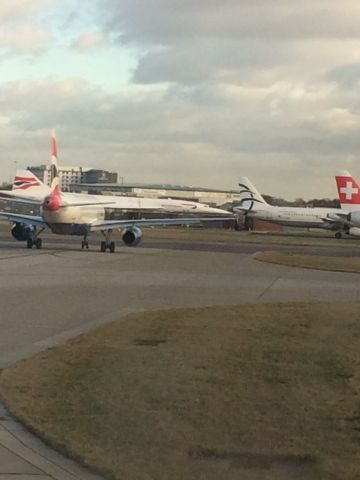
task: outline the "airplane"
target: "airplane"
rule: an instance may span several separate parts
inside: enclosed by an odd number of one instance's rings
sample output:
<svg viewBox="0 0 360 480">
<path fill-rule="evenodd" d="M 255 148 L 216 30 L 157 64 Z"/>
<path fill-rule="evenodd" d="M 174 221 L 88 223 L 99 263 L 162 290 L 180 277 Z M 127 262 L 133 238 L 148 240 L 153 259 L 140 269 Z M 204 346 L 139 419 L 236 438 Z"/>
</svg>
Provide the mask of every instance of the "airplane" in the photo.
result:
<svg viewBox="0 0 360 480">
<path fill-rule="evenodd" d="M 347 170 L 342 170 L 335 176 L 341 208 L 344 210 L 344 215 L 349 225 L 348 233 L 353 236 L 360 236 L 360 185 Z"/>
<path fill-rule="evenodd" d="M 269 205 L 247 177 L 240 177 L 240 189 L 241 205 L 234 208 L 234 211 L 240 212 L 251 218 L 256 218 L 280 225 L 307 228 L 318 228 L 331 230 L 336 232 L 335 237 L 342 238 L 342 231 L 347 232 L 348 228 L 348 222 L 344 215 L 344 211 L 338 208 L 310 208 L 273 206 Z"/>
<path fill-rule="evenodd" d="M 43 240 L 38 236 L 48 227 L 54 234 L 83 236 L 81 248 L 89 248 L 88 236 L 91 232 L 100 231 L 105 237 L 100 246 L 102 252 L 109 250 L 112 254 L 115 250 L 115 242 L 110 239 L 114 229 L 123 229 L 122 241 L 128 246 L 135 246 L 139 244 L 142 238 L 141 226 L 172 225 L 201 225 L 205 222 L 209 222 L 236 219 L 230 212 L 197 202 L 168 199 L 110 196 L 61 192 L 58 173 L 58 155 L 56 138 L 54 133 L 51 140 L 51 163 L 52 177 L 51 187 L 47 187 L 34 175 L 30 172 L 21 171 L 17 174 L 11 191 L 1 191 L 1 199 L 36 207 L 40 209 L 40 215 L 31 215 L 5 211 L 0 211 L 0 217 L 13 221 L 12 234 L 16 240 L 26 241 L 28 249 L 34 247 L 41 249 Z M 107 217 L 118 214 L 131 218 L 111 219 Z M 174 215 L 185 214 L 192 215 L 186 217 L 180 216 L 173 218 L 168 218 L 169 214 Z M 154 215 L 158 218 L 136 218 L 137 216 Z"/>
</svg>

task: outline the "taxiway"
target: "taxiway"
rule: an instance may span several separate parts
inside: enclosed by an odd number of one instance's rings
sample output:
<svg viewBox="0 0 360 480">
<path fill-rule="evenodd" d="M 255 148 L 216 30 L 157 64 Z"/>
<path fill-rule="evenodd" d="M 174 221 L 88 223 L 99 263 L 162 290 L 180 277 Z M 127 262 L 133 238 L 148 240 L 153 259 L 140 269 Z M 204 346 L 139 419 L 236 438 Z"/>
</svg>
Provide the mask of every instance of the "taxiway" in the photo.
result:
<svg viewBox="0 0 360 480">
<path fill-rule="evenodd" d="M 120 320 L 125 313 L 142 310 L 264 302 L 327 300 L 352 301 L 360 299 L 359 274 L 339 273 L 302 269 L 259 262 L 253 259 L 253 252 L 269 249 L 300 249 L 304 252 L 327 255 L 331 254 L 360 255 L 359 247 L 300 247 L 262 244 L 145 240 L 141 248 L 118 247 L 114 254 L 100 252 L 95 244 L 88 250 L 80 250 L 78 239 L 48 236 L 41 250 L 28 250 L 21 244 L 8 237 L 0 238 L 0 368 L 20 359 L 51 347 L 106 322 Z M 99 478 L 48 448 L 9 416 L 4 408 L 0 406 L 0 478 L 8 478 L 30 480 L 34 478 L 64 480 L 94 480 Z"/>
</svg>

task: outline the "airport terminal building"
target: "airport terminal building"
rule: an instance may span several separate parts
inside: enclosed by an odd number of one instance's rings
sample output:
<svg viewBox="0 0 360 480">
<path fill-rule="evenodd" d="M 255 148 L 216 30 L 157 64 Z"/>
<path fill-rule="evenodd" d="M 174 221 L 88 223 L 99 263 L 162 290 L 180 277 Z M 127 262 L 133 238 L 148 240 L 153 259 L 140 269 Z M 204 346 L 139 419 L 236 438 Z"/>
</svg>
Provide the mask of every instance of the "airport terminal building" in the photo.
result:
<svg viewBox="0 0 360 480">
<path fill-rule="evenodd" d="M 216 207 L 236 204 L 240 202 L 240 196 L 239 191 L 233 190 L 223 190 L 164 184 L 156 184 L 128 183 L 124 184 L 114 183 L 85 183 L 77 184 L 73 183 L 70 187 L 70 191 L 74 192 L 83 193 L 129 196 L 160 198 L 169 198 L 192 201 L 196 201 L 201 203 L 205 203 L 211 206 Z"/>
<path fill-rule="evenodd" d="M 96 194 L 158 198 L 169 198 L 199 202 L 208 204 L 215 207 L 240 203 L 240 195 L 238 190 L 226 190 L 166 184 L 122 183 L 118 183 L 118 174 L 114 172 L 86 167 L 78 166 L 59 166 L 59 174 L 61 189 L 66 192 L 87 193 Z M 41 165 L 37 166 L 29 166 L 26 168 L 47 185 L 51 185 L 51 172 L 50 165 Z"/>
</svg>

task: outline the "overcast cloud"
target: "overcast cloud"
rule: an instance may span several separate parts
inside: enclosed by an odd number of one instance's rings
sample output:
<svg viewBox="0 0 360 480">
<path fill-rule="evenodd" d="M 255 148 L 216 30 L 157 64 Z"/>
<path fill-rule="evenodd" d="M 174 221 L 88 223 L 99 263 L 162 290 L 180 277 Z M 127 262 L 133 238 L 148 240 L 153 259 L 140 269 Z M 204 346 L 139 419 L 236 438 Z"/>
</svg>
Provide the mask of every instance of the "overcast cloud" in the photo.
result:
<svg viewBox="0 0 360 480">
<path fill-rule="evenodd" d="M 0 7 L 0 17 L 5 27 L 0 34 L 0 60 L 7 76 L 0 81 L 0 146 L 3 155 L 1 177 L 4 181 L 12 175 L 15 163 L 20 166 L 48 162 L 49 129 L 57 126 L 61 162 L 116 170 L 129 181 L 180 183 L 236 189 L 238 175 L 248 175 L 263 192 L 290 198 L 298 197 L 337 196 L 333 176 L 338 169 L 348 168 L 360 179 L 360 83 L 360 4 L 354 1 L 306 0 L 296 5 L 290 0 L 239 0 L 195 2 L 188 0 L 98 0 L 83 8 L 80 0 L 10 0 Z"/>
</svg>

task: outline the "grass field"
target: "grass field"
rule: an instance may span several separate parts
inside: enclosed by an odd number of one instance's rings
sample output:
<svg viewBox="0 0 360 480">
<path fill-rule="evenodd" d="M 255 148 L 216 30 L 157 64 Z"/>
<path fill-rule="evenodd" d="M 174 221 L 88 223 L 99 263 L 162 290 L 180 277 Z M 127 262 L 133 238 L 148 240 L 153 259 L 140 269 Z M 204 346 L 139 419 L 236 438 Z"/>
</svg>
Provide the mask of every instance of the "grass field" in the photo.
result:
<svg viewBox="0 0 360 480">
<path fill-rule="evenodd" d="M 352 237 L 345 237 L 341 239 L 335 239 L 332 232 L 317 230 L 312 230 L 310 233 L 302 229 L 289 229 L 282 232 L 258 232 L 238 231 L 223 229 L 197 228 L 195 227 L 189 228 L 184 227 L 172 228 L 168 227 L 158 228 L 142 228 L 144 239 L 149 239 L 180 240 L 199 242 L 203 241 L 210 242 L 250 243 L 261 244 L 266 243 L 307 246 L 341 246 L 345 248 L 349 246 L 360 246 L 360 240 Z M 9 238 L 12 238 L 10 233 L 9 221 L 0 221 L 0 231 L 9 233 Z M 114 231 L 114 238 L 120 240 L 122 232 Z M 100 234 L 95 232 L 92 236 L 100 236 Z"/>
<path fill-rule="evenodd" d="M 287 480 L 292 479 L 351 480 L 359 478 L 360 442 L 360 303 L 247 305 L 133 314 L 120 321 L 74 339 L 65 345 L 16 364 L 2 371 L 0 378 L 0 393 L 13 413 L 54 444 L 102 471 L 110 478 L 132 480 L 154 479 L 159 480 Z"/>
<path fill-rule="evenodd" d="M 297 267 L 336 271 L 354 273 L 360 273 L 360 257 L 342 257 L 328 256 L 310 255 L 296 254 L 284 252 L 272 252 L 269 251 L 265 252 L 259 252 L 254 257 L 255 259 L 266 262 Z"/>
<path fill-rule="evenodd" d="M 331 232 L 321 231 L 314 230 L 310 232 L 300 229 L 283 230 L 285 232 L 258 232 L 238 231 L 222 229 L 182 228 L 170 228 L 150 228 L 144 229 L 144 238 L 199 241 L 220 242 L 246 242 L 262 244 L 267 243 L 297 245 L 342 246 L 353 245 L 360 246 L 360 240 L 352 237 L 345 237 L 341 239 L 335 239 Z"/>
</svg>

